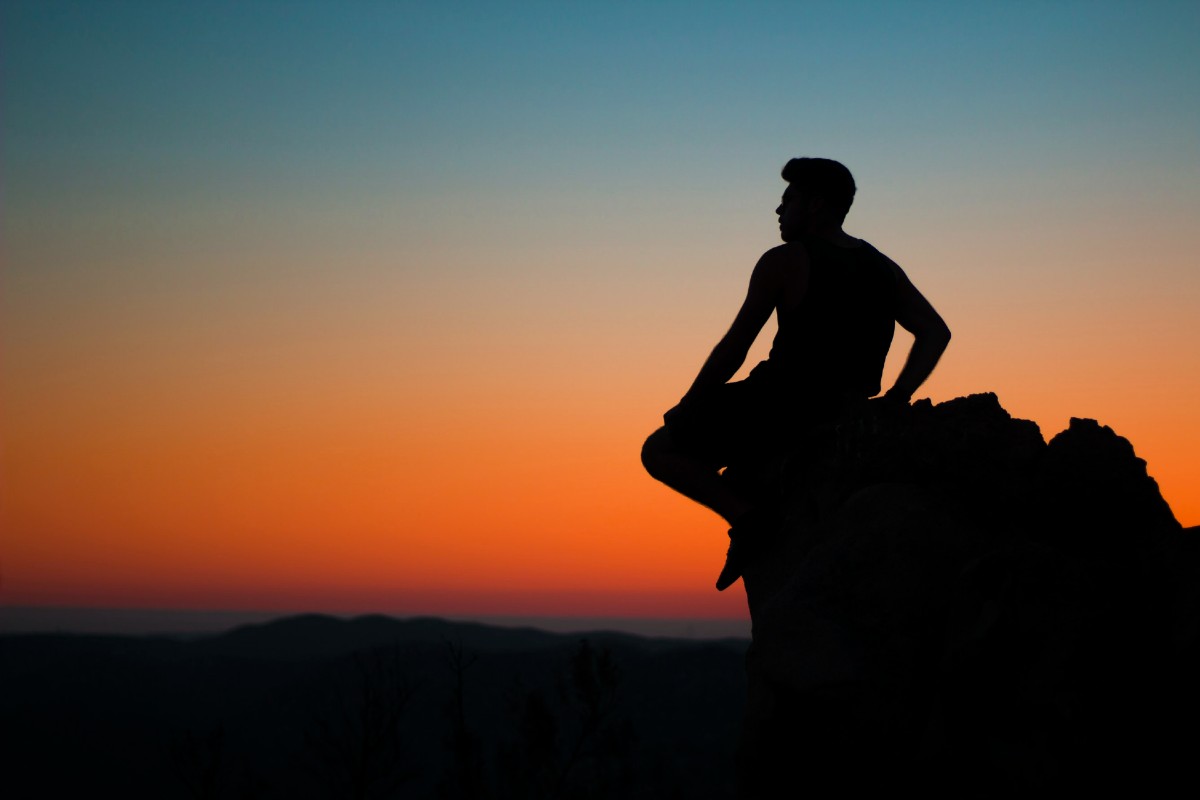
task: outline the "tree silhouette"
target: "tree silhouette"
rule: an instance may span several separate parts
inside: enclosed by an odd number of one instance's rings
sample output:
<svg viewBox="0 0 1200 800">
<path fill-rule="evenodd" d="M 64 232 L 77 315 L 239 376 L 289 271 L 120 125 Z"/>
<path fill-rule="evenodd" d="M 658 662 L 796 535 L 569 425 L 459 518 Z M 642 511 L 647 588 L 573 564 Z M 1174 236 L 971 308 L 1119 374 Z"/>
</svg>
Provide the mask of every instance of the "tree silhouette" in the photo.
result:
<svg viewBox="0 0 1200 800">
<path fill-rule="evenodd" d="M 439 788 L 440 796 L 449 800 L 477 800 L 487 796 L 487 787 L 480 738 L 468 726 L 466 703 L 466 672 L 477 663 L 477 655 L 467 656 L 461 644 L 446 641 L 446 662 L 452 674 L 452 697 L 449 706 L 451 729 L 447 742 L 450 752 L 451 762 Z"/>
<path fill-rule="evenodd" d="M 220 797 L 224 782 L 226 756 L 224 724 L 219 724 L 210 731 L 201 734 L 189 729 L 171 739 L 168 745 L 168 754 L 173 772 L 185 787 L 189 796 L 198 800 L 213 800 Z"/>
<path fill-rule="evenodd" d="M 565 800 L 619 797 L 630 780 L 629 758 L 633 736 L 629 721 L 618 717 L 620 674 L 609 650 L 594 648 L 584 639 L 572 654 L 559 681 L 557 706 L 553 705 L 537 690 L 523 691 L 518 688 L 511 699 L 517 741 L 500 752 L 502 797 L 536 800 Z"/>
<path fill-rule="evenodd" d="M 334 712 L 317 716 L 312 727 L 305 735 L 306 762 L 309 770 L 326 791 L 327 796 L 352 800 L 397 796 L 400 788 L 414 773 L 405 767 L 400 722 L 416 688 L 406 677 L 401 667 L 398 648 L 376 648 L 354 654 L 351 692 Z"/>
</svg>

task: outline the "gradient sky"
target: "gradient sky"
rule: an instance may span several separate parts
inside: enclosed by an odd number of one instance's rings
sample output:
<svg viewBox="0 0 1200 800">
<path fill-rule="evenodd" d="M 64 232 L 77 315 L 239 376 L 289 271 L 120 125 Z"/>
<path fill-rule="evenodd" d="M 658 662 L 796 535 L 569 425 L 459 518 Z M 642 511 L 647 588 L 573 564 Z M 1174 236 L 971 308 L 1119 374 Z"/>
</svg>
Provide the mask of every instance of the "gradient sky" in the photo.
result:
<svg viewBox="0 0 1200 800">
<path fill-rule="evenodd" d="M 3 6 L 3 207 L 0 604 L 504 614 L 733 617 L 745 614 L 743 593 L 712 591 L 726 545 L 720 521 L 646 477 L 637 459 L 641 442 L 683 392 L 736 311 L 756 256 L 777 242 L 778 169 L 796 154 L 840 158 L 855 172 L 860 192 L 846 225 L 903 264 L 956 334 L 939 370 L 918 394 L 938 401 L 985 390 L 1052 437 L 1074 416 L 1097 418 L 1131 440 L 1183 524 L 1200 525 L 1200 4 L 1193 2 L 635 2 L 591 3 L 5 2 Z M 899 335 L 889 367 L 894 376 L 911 339 Z M 763 356 L 772 322 L 750 362 Z"/>
</svg>

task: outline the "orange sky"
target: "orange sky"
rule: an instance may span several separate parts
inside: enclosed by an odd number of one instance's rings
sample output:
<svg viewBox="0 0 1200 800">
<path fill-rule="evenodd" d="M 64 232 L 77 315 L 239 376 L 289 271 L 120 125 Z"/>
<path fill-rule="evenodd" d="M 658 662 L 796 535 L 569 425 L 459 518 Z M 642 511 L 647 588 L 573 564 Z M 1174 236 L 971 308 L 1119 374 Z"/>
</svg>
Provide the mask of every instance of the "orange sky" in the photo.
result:
<svg viewBox="0 0 1200 800">
<path fill-rule="evenodd" d="M 354 317 L 339 317 L 337 296 L 261 290 L 277 300 L 269 318 L 225 306 L 218 327 L 202 312 L 140 321 L 134 312 L 90 320 L 85 312 L 8 350 L 5 423 L 5 532 L 4 591 L 10 603 L 462 613 L 736 616 L 744 612 L 740 592 L 718 595 L 709 588 L 725 548 L 720 521 L 647 478 L 637 460 L 641 440 L 683 388 L 733 311 L 750 258 L 713 282 L 714 311 L 702 322 L 690 308 L 675 306 L 658 315 L 631 302 L 594 321 L 585 302 L 570 327 L 537 317 L 537 309 L 477 324 L 489 312 L 467 291 L 462 306 L 479 311 L 475 327 L 410 331 L 385 299 L 359 305 Z M 1143 333 L 1132 337 L 1111 307 L 1129 298 L 1108 297 L 1045 322 L 1026 309 L 1021 330 L 1007 301 L 956 290 L 937 262 L 909 268 L 956 329 L 952 348 L 924 393 L 937 399 L 994 389 L 1012 413 L 1037 420 L 1048 436 L 1064 428 L 1069 414 L 1095 416 L 1132 440 L 1183 524 L 1200 523 L 1193 476 L 1199 428 L 1191 405 L 1200 394 L 1194 371 L 1176 370 L 1176 355 L 1195 340 L 1195 322 L 1156 322 L 1146 309 L 1126 309 Z M 909 338 L 899 335 L 888 373 L 894 374 Z M 992 336 L 992 325 L 1012 327 L 1007 337 Z M 1091 326 L 1091 339 L 1070 332 Z"/>
<path fill-rule="evenodd" d="M 438 7 L 308 5 L 281 27 L 270 4 L 230 4 L 204 15 L 183 6 L 62 5 L 5 4 L 3 269 L 0 273 L 0 603 L 462 614 L 742 617 L 745 597 L 711 589 L 727 542 L 720 522 L 643 474 L 637 452 L 732 319 L 757 255 L 777 242 L 778 168 L 794 154 L 840 157 L 855 171 L 860 190 L 846 227 L 901 262 L 955 331 L 948 355 L 919 395 L 939 400 L 986 390 L 1051 437 L 1074 416 L 1094 417 L 1131 440 L 1183 525 L 1200 525 L 1200 270 L 1200 123 L 1194 98 L 1200 13 L 1187 3 L 1146 13 L 1114 3 L 997 13 L 978 5 L 928 16 L 881 2 L 781 18 L 768 2 L 752 13 L 700 2 L 684 26 L 666 7 L 581 14 L 532 9 L 455 15 Z M 898 335 L 888 372 L 895 375 L 908 340 Z"/>
</svg>

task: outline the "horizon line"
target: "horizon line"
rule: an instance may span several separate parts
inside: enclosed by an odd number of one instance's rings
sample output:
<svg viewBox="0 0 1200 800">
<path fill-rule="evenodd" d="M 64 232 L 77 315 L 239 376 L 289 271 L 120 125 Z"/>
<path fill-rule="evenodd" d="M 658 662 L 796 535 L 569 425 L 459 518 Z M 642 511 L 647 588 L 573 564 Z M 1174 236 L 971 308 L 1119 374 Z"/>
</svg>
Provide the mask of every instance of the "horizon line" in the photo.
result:
<svg viewBox="0 0 1200 800">
<path fill-rule="evenodd" d="M 617 632 L 649 637 L 696 639 L 750 638 L 750 619 L 732 618 L 670 617 L 632 617 L 587 615 L 441 614 L 376 611 L 352 612 L 310 610 L 253 610 L 62 606 L 0 605 L 0 635 L 49 633 L 89 635 L 180 636 L 217 635 L 246 625 L 259 624 L 285 618 L 315 614 L 348 620 L 366 616 L 384 616 L 400 620 L 437 619 L 453 622 L 470 622 L 502 628 L 532 628 L 552 633 L 580 633 Z"/>
</svg>

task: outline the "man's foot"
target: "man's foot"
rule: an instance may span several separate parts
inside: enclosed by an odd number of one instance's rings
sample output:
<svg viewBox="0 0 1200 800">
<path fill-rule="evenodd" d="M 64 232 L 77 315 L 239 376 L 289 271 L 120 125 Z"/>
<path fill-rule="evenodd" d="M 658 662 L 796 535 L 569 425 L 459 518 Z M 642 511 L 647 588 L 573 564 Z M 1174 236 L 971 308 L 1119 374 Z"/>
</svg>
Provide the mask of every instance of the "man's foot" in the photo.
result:
<svg viewBox="0 0 1200 800">
<path fill-rule="evenodd" d="M 723 591 L 739 579 L 743 569 L 743 552 L 745 548 L 740 545 L 740 538 L 735 538 L 732 528 L 730 534 L 730 543 L 724 565 L 716 581 L 716 587 L 717 591 Z"/>
<path fill-rule="evenodd" d="M 723 591 L 735 582 L 741 577 L 747 558 L 777 533 L 782 521 L 782 517 L 778 509 L 767 507 L 756 507 L 739 517 L 729 532 L 730 544 L 724 565 L 716 582 L 717 591 Z"/>
</svg>

